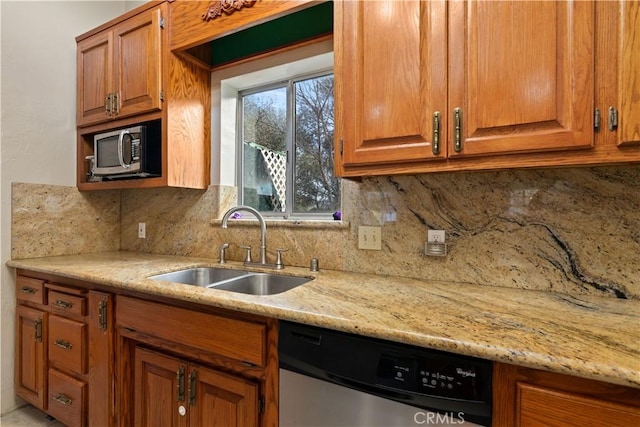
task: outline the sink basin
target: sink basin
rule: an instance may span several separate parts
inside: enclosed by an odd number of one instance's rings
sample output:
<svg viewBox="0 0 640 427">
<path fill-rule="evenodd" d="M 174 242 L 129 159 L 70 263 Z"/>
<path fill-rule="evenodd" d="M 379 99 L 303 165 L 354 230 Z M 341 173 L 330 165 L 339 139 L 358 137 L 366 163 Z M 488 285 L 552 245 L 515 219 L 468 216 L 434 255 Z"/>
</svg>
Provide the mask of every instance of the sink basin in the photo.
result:
<svg viewBox="0 0 640 427">
<path fill-rule="evenodd" d="M 205 287 L 215 283 L 242 276 L 247 275 L 248 271 L 208 267 L 202 267 L 200 268 L 193 268 L 152 276 L 148 278 L 152 279 L 173 282 L 186 284 Z"/>
<path fill-rule="evenodd" d="M 254 273 L 243 270 L 239 270 L 210 267 L 202 267 L 182 270 L 151 276 L 150 279 L 187 284 L 212 289 L 223 290 L 254 295 L 272 295 L 287 291 L 312 280 L 311 278 L 262 273 Z"/>
<path fill-rule="evenodd" d="M 210 285 L 209 288 L 213 289 L 230 291 L 254 295 L 272 295 L 281 293 L 287 291 L 303 284 L 311 280 L 310 278 L 278 275 L 265 273 L 249 273 L 247 275 L 228 280 L 223 283 Z"/>
</svg>

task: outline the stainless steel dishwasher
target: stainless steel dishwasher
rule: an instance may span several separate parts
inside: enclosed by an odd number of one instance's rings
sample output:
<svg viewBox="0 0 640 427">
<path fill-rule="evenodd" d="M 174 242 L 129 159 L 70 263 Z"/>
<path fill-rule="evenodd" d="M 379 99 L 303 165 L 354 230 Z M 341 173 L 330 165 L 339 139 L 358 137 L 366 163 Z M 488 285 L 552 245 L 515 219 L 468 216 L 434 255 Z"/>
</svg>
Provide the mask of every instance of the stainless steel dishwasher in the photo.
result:
<svg viewBox="0 0 640 427">
<path fill-rule="evenodd" d="M 399 427 L 424 425 L 433 426 L 458 425 L 473 426 L 491 426 L 492 391 L 492 365 L 489 361 L 304 325 L 282 321 L 279 330 L 280 384 L 280 427 Z"/>
</svg>

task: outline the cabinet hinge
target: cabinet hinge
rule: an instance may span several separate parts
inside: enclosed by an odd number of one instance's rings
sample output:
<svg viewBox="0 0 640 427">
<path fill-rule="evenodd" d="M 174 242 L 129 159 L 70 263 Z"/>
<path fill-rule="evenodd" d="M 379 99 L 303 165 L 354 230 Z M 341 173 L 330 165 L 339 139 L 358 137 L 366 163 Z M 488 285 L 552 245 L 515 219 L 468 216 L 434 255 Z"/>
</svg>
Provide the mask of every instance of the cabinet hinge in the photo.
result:
<svg viewBox="0 0 640 427">
<path fill-rule="evenodd" d="M 164 91 L 161 90 L 160 93 L 160 101 L 164 101 Z"/>
<path fill-rule="evenodd" d="M 98 309 L 98 319 L 99 327 L 102 331 L 106 331 L 107 329 L 107 299 L 105 298 L 99 302 Z"/>
<path fill-rule="evenodd" d="M 594 113 L 594 129 L 597 133 L 600 129 L 601 121 L 601 113 L 599 108 L 595 108 Z"/>
<path fill-rule="evenodd" d="M 260 414 L 264 413 L 265 407 L 265 401 L 264 396 L 261 396 L 258 401 L 258 410 L 259 414 Z"/>
<path fill-rule="evenodd" d="M 608 127 L 609 131 L 614 131 L 617 129 L 618 125 L 618 111 L 617 109 L 613 107 L 609 107 L 609 118 L 608 116 L 609 125 Z"/>
<path fill-rule="evenodd" d="M 36 342 L 42 342 L 42 329 L 43 317 L 39 317 L 35 322 L 34 329 L 34 338 Z"/>
<path fill-rule="evenodd" d="M 165 28 L 165 21 L 164 17 L 161 17 L 159 23 L 160 28 L 163 29 Z"/>
<path fill-rule="evenodd" d="M 342 138 L 340 140 L 340 145 L 339 149 L 340 153 L 340 156 L 343 157 L 344 142 Z"/>
</svg>

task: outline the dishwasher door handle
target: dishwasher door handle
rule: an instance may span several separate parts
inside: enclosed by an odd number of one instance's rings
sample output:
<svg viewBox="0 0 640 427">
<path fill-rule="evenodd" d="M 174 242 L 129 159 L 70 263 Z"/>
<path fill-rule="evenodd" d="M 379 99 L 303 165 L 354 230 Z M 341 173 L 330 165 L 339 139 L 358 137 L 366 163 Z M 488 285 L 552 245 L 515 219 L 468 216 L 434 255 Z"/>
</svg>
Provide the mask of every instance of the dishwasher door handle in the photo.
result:
<svg viewBox="0 0 640 427">
<path fill-rule="evenodd" d="M 302 341 L 316 345 L 320 345 L 322 340 L 322 335 L 311 335 L 306 333 L 302 333 L 293 331 L 290 331 L 290 334 L 292 337 Z"/>
</svg>

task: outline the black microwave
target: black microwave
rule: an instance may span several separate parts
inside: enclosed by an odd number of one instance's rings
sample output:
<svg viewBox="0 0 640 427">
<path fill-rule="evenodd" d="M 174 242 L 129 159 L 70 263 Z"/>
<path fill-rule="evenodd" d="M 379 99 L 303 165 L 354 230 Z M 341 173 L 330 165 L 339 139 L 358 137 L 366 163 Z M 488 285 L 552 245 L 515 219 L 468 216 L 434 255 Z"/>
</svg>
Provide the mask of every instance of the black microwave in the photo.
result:
<svg viewBox="0 0 640 427">
<path fill-rule="evenodd" d="M 150 177 L 161 175 L 160 146 L 160 135 L 154 126 L 138 125 L 131 127 L 102 133 L 94 135 L 94 153 L 91 170 L 93 176 L 105 178 L 115 178 Z"/>
</svg>

